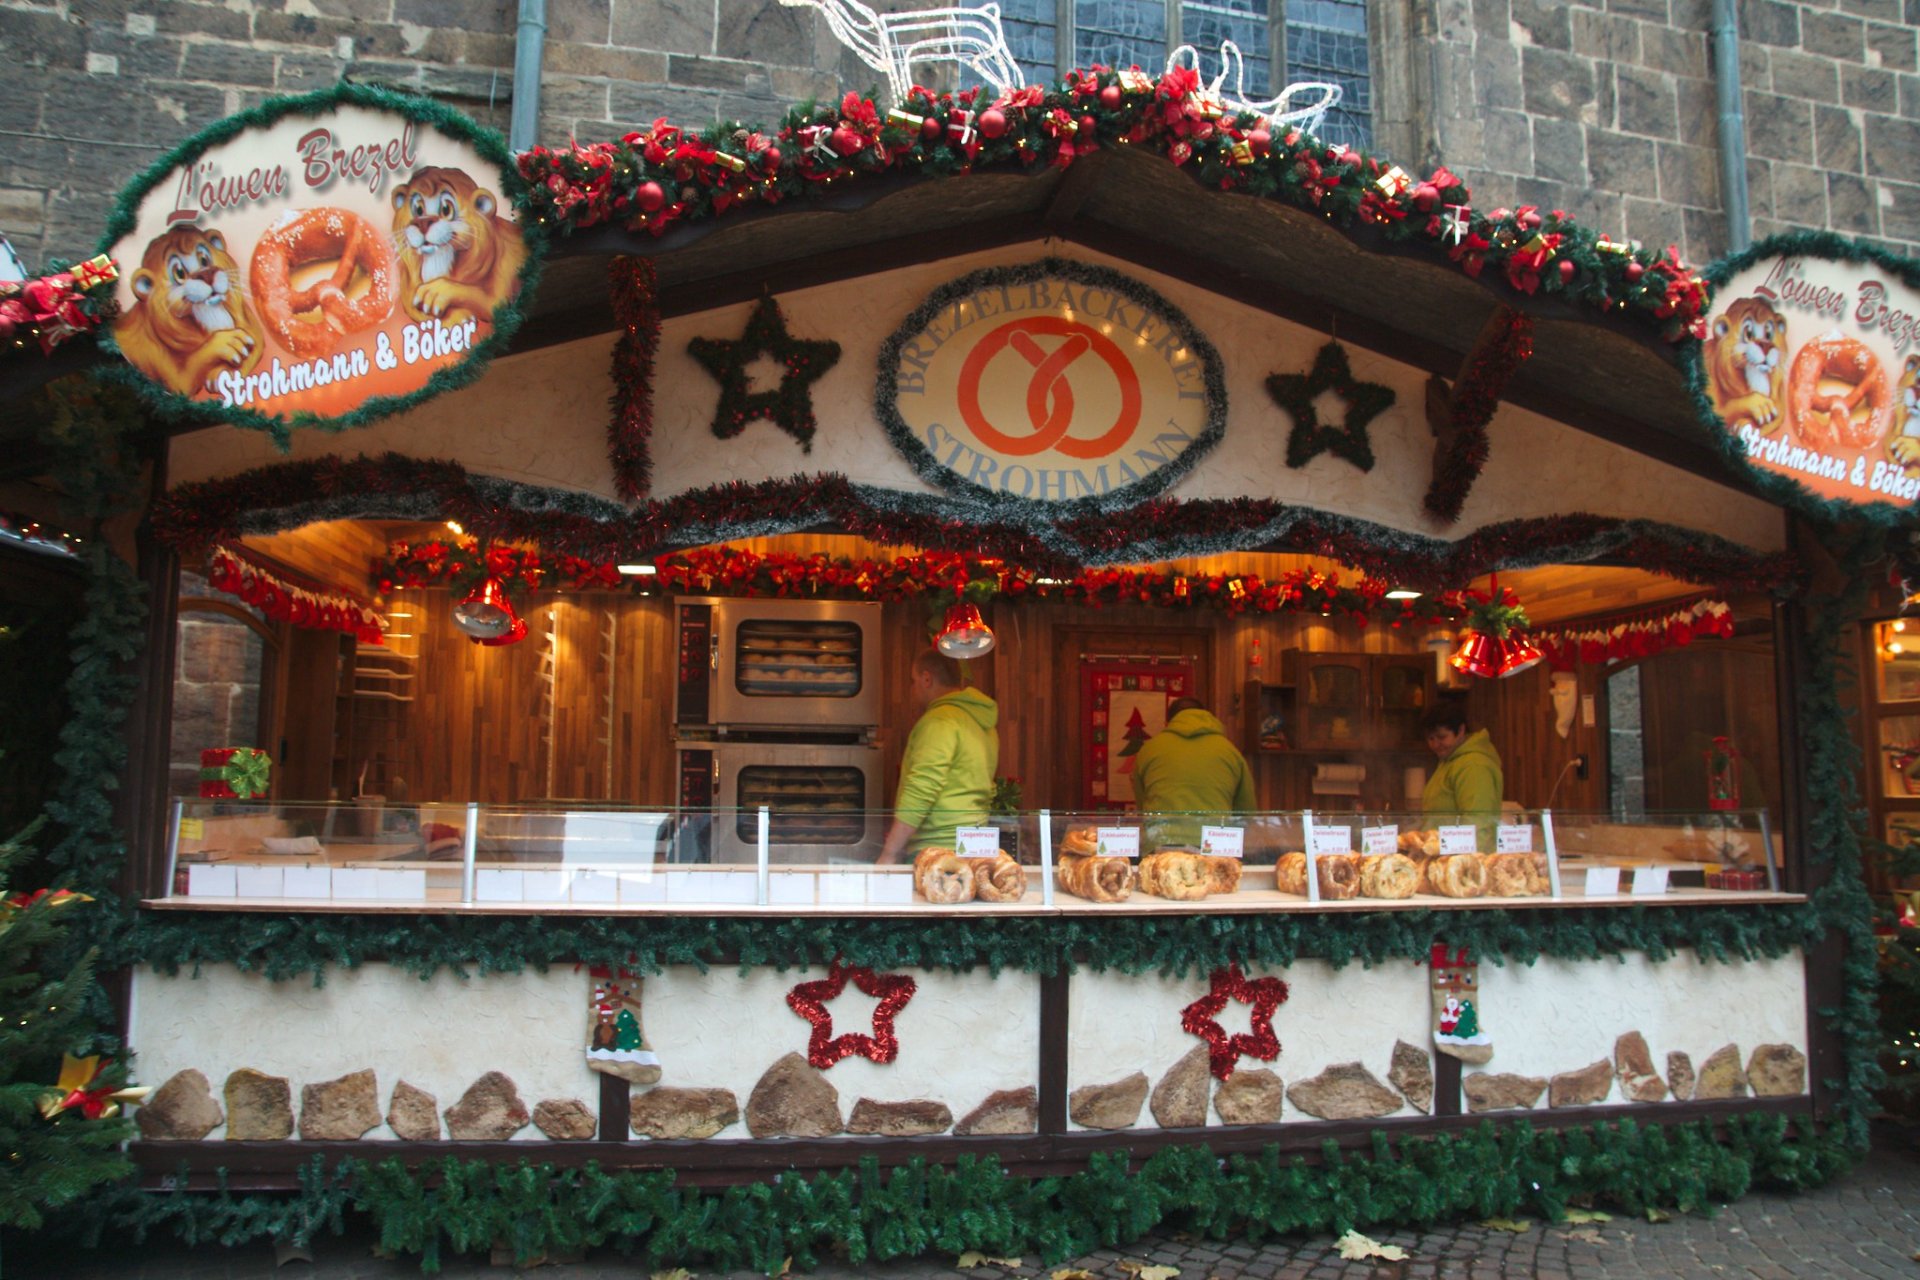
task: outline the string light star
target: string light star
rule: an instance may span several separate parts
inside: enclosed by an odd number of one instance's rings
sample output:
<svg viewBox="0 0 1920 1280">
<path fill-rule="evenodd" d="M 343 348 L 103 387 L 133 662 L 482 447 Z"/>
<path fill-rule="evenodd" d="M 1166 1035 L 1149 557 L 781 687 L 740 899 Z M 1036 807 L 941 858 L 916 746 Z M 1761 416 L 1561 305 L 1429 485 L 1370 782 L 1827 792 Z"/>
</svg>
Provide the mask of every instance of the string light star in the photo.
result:
<svg viewBox="0 0 1920 1280">
<path fill-rule="evenodd" d="M 714 434 L 723 440 L 737 435 L 752 421 L 765 418 L 796 439 L 808 453 L 817 425 L 811 401 L 811 385 L 837 363 L 842 350 L 837 342 L 796 339 L 788 333 L 784 316 L 773 297 L 764 297 L 755 308 L 740 340 L 696 338 L 688 343 L 688 352 L 722 384 L 712 426 Z M 763 353 L 781 362 L 783 370 L 778 387 L 765 391 L 751 391 L 748 367 Z"/>
<path fill-rule="evenodd" d="M 1276 977 L 1248 980 L 1236 963 L 1211 972 L 1209 992 L 1182 1010 L 1181 1027 L 1207 1042 L 1211 1074 L 1223 1082 L 1230 1078 L 1241 1056 L 1272 1062 L 1282 1050 L 1271 1022 L 1279 1006 L 1289 998 L 1288 986 Z M 1252 1005 L 1249 1033 L 1228 1034 L 1217 1019 L 1229 1001 Z"/>
<path fill-rule="evenodd" d="M 786 997 L 789 1007 L 812 1025 L 807 1054 L 810 1064 L 823 1071 L 855 1053 L 881 1064 L 894 1062 L 900 1048 L 893 1021 L 918 990 L 913 977 L 897 974 L 878 974 L 865 966 L 843 966 L 837 958 L 831 965 L 827 979 L 797 984 Z M 879 1000 L 872 1019 L 872 1034 L 849 1033 L 835 1037 L 832 1033 L 832 1016 L 825 1005 L 842 994 L 849 980 L 862 992 Z"/>
</svg>

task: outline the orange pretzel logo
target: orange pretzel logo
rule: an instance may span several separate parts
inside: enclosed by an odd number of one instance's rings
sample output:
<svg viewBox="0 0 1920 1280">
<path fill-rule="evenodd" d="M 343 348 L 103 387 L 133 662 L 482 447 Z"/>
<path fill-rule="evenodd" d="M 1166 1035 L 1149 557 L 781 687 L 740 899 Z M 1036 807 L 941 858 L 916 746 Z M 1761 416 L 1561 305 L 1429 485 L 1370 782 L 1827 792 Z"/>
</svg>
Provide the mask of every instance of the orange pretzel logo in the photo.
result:
<svg viewBox="0 0 1920 1280">
<path fill-rule="evenodd" d="M 1031 456 L 1051 448 L 1069 457 L 1086 460 L 1108 456 L 1132 437 L 1141 417 L 1142 397 L 1138 375 L 1117 345 L 1096 329 L 1058 317 L 1040 316 L 1011 320 L 989 333 L 968 355 L 958 376 L 958 402 L 963 421 L 984 445 L 1006 456 Z M 1025 400 L 1030 435 L 1012 436 L 990 424 L 980 402 L 980 384 L 994 358 L 1009 347 L 1031 367 Z M 1076 404 L 1067 371 L 1090 352 L 1106 364 L 1120 391 L 1120 409 L 1115 423 L 1092 440 L 1069 435 Z M 1035 340 L 1038 336 L 1062 339 L 1050 352 Z"/>
</svg>

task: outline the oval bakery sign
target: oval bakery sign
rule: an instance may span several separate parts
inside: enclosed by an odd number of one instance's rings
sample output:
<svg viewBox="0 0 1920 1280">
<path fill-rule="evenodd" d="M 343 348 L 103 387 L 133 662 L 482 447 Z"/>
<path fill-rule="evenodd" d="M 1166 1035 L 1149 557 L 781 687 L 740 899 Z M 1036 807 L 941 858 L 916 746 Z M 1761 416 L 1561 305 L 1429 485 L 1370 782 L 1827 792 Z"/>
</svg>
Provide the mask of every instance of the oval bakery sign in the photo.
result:
<svg viewBox="0 0 1920 1280">
<path fill-rule="evenodd" d="M 531 255 L 508 195 L 505 153 L 496 140 L 450 113 L 428 111 L 394 95 L 347 88 L 291 104 L 279 114 L 239 130 L 219 125 L 185 148 L 177 165 L 148 177 L 127 202 L 110 250 L 120 269 L 113 343 L 154 390 L 222 411 L 229 420 L 284 429 L 285 422 L 378 414 L 446 384 L 446 376 L 506 328 Z"/>
<path fill-rule="evenodd" d="M 1052 503 L 1134 501 L 1154 495 L 1179 478 L 1223 434 L 1226 398 L 1218 354 L 1161 294 L 1104 268 L 1053 259 L 1025 266 L 984 269 L 938 289 L 891 337 L 882 351 L 877 406 L 896 444 L 930 482 L 963 492 Z"/>
</svg>

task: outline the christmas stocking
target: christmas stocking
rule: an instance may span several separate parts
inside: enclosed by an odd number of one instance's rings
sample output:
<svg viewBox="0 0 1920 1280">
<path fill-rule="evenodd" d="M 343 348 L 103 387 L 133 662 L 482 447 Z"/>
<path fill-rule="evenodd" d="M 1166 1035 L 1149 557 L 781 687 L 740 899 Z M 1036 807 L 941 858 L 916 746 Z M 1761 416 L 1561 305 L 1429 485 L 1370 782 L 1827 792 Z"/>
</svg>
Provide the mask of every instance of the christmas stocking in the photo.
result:
<svg viewBox="0 0 1920 1280">
<path fill-rule="evenodd" d="M 1433 1040 L 1438 1050 L 1473 1066 L 1490 1061 L 1493 1051 L 1490 1035 L 1483 1026 L 1478 985 L 1478 963 L 1470 960 L 1467 948 L 1452 949 L 1438 942 L 1430 950 L 1430 991 L 1433 1014 Z"/>
<path fill-rule="evenodd" d="M 641 1026 L 641 979 L 622 970 L 596 966 L 590 970 L 591 986 L 589 1044 L 586 1051 L 588 1066 L 595 1071 L 615 1075 L 635 1084 L 654 1084 L 663 1074 L 655 1053 L 645 1046 Z"/>
</svg>

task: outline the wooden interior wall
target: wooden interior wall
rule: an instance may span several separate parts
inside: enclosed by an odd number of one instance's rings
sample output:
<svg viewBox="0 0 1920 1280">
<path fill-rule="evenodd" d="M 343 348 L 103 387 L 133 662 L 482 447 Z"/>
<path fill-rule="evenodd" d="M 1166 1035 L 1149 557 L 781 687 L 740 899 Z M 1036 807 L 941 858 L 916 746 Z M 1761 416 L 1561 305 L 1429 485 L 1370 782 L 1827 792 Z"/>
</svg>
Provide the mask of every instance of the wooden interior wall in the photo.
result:
<svg viewBox="0 0 1920 1280">
<path fill-rule="evenodd" d="M 1604 811 L 1607 807 L 1605 683 L 1608 668 L 1583 664 L 1575 669 L 1580 698 L 1594 698 L 1595 722 L 1591 727 L 1584 723 L 1579 702 L 1569 737 L 1562 739 L 1555 730 L 1549 668 L 1544 663 L 1502 680 L 1473 680 L 1466 696 L 1470 728 L 1486 728 L 1501 757 L 1506 786 L 1506 798 L 1530 809 L 1552 806 L 1563 811 Z M 1587 756 L 1588 768 L 1584 781 L 1565 766 L 1579 754 Z"/>
<path fill-rule="evenodd" d="M 355 521 L 333 521 L 313 524 L 282 533 L 249 536 L 244 540 L 246 547 L 310 577 L 364 597 L 368 595 L 369 564 L 385 553 L 388 541 L 377 525 Z"/>
</svg>

